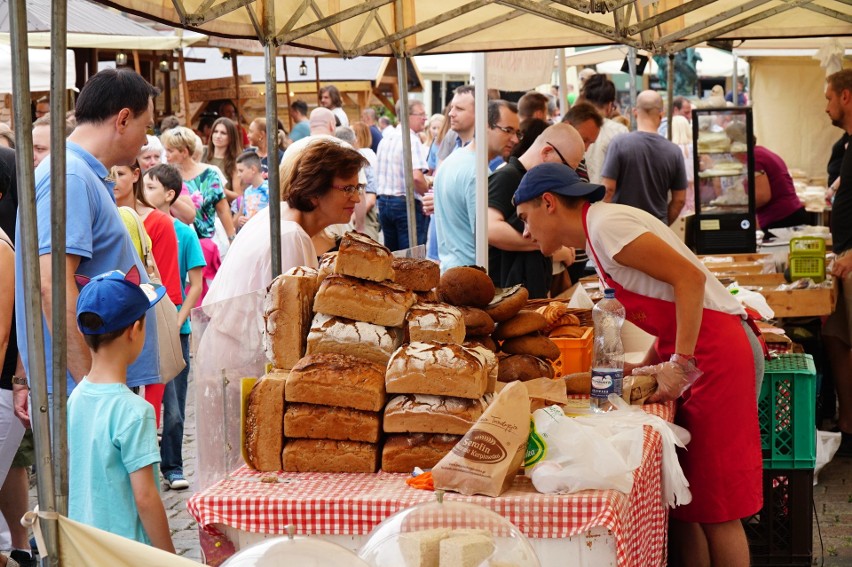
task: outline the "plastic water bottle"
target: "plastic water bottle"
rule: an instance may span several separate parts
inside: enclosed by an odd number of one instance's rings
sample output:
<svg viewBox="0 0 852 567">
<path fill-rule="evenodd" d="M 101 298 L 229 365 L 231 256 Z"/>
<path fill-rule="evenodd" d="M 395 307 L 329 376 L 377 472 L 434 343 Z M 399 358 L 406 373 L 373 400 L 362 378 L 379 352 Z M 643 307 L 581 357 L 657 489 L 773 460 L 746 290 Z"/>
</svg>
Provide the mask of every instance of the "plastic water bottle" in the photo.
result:
<svg viewBox="0 0 852 567">
<path fill-rule="evenodd" d="M 605 412 L 612 408 L 607 398 L 612 393 L 622 396 L 624 360 L 624 350 L 621 335 L 621 330 L 626 314 L 624 306 L 615 297 L 615 290 L 607 288 L 605 292 L 605 297 L 595 305 L 592 312 L 595 332 L 592 368 L 591 393 L 591 409 L 596 412 Z"/>
</svg>

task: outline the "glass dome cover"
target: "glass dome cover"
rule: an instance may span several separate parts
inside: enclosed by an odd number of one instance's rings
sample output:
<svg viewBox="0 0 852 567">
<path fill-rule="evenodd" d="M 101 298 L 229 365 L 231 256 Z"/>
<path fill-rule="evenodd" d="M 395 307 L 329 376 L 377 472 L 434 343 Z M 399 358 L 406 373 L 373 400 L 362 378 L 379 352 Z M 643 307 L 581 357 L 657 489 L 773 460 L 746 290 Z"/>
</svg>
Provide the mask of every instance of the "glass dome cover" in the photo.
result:
<svg viewBox="0 0 852 567">
<path fill-rule="evenodd" d="M 279 567 L 283 565 L 292 565 L 300 567 L 338 567 L 344 565 L 354 567 L 369 567 L 366 563 L 360 559 L 352 552 L 339 545 L 318 538 L 298 537 L 293 536 L 292 526 L 288 526 L 289 536 L 266 539 L 241 550 L 226 561 L 221 567 Z"/>
<path fill-rule="evenodd" d="M 428 566 L 449 567 L 539 567 L 540 563 L 529 541 L 513 524 L 498 514 L 481 506 L 464 502 L 443 501 L 438 494 L 438 501 L 420 504 L 400 511 L 386 519 L 374 529 L 357 555 L 373 567 L 424 567 Z"/>
</svg>

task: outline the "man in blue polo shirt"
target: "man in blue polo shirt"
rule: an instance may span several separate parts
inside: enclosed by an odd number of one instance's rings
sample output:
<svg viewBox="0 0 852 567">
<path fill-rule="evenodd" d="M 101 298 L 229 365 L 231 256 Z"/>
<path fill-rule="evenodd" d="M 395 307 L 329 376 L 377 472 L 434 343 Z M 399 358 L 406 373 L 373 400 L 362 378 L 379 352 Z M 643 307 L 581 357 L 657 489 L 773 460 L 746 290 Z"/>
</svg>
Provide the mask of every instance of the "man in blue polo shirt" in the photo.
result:
<svg viewBox="0 0 852 567">
<path fill-rule="evenodd" d="M 106 179 L 110 168 L 117 165 L 132 165 L 141 147 L 147 143 L 146 132 L 153 124 L 153 99 L 160 92 L 136 73 L 127 69 L 107 69 L 91 77 L 80 93 L 75 108 L 77 128 L 66 140 L 66 162 L 67 211 L 66 220 L 66 291 L 68 392 L 89 372 L 91 364 L 89 351 L 76 327 L 75 305 L 80 291 L 74 275 L 91 277 L 112 270 L 127 271 L 136 264 L 144 282 L 148 281 L 145 269 L 135 251 L 115 204 L 111 182 Z M 51 298 L 51 214 L 50 157 L 41 162 L 35 172 L 35 185 L 42 298 Z M 159 382 L 159 357 L 155 317 L 150 312 L 142 355 L 128 368 L 127 385 L 133 387 Z M 24 296 L 22 249 L 16 255 L 16 320 L 19 346 L 25 368 L 29 369 L 30 354 L 27 348 L 26 320 L 36 315 L 28 312 Z M 51 366 L 52 346 L 50 331 L 51 305 L 49 300 L 42 302 L 48 391 L 52 390 Z M 16 241 L 20 243 L 21 222 L 17 222 Z"/>
</svg>

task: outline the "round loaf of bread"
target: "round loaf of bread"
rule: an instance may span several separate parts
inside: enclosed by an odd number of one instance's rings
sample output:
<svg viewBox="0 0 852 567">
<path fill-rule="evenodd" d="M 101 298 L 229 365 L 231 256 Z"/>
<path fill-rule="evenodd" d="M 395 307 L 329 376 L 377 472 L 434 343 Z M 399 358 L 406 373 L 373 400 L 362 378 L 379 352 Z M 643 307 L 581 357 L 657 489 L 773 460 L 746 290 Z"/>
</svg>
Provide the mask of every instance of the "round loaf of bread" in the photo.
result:
<svg viewBox="0 0 852 567">
<path fill-rule="evenodd" d="M 517 380 L 526 381 L 542 377 L 549 378 L 553 378 L 554 374 L 553 366 L 541 359 L 531 355 L 525 354 L 513 354 L 500 359 L 498 369 L 498 381 L 505 382 L 509 382 Z"/>
<path fill-rule="evenodd" d="M 394 274 L 393 282 L 415 292 L 428 292 L 438 285 L 440 278 L 440 269 L 437 263 L 431 260 L 426 259 L 406 258 L 395 258 L 391 261 Z"/>
<path fill-rule="evenodd" d="M 512 318 L 500 324 L 494 334 L 494 339 L 501 340 L 523 336 L 543 330 L 547 326 L 547 322 L 544 316 L 534 311 L 522 310 Z"/>
<path fill-rule="evenodd" d="M 511 338 L 506 340 L 501 343 L 501 350 L 507 353 L 514 354 L 528 354 L 537 357 L 552 360 L 558 359 L 561 353 L 557 345 L 548 338 L 539 334 L 530 334 L 528 335 Z"/>
<path fill-rule="evenodd" d="M 472 335 L 468 334 L 465 339 L 463 346 L 473 347 L 474 346 L 482 346 L 495 353 L 498 351 L 498 347 L 495 341 L 491 337 L 490 335 Z"/>
<path fill-rule="evenodd" d="M 462 266 L 449 269 L 441 276 L 438 291 L 442 301 L 458 306 L 470 306 L 482 308 L 486 307 L 494 297 L 495 291 L 494 285 L 487 273 L 479 267 L 471 266 Z"/>
<path fill-rule="evenodd" d="M 464 320 L 466 331 L 468 335 L 490 335 L 495 330 L 495 323 L 486 312 L 481 309 L 470 307 L 462 307 L 458 307 L 462 313 Z"/>
<path fill-rule="evenodd" d="M 494 321 L 499 323 L 507 320 L 513 317 L 521 310 L 528 300 L 528 290 L 520 284 L 509 288 L 500 288 L 496 289 L 494 297 L 485 310 Z"/>
</svg>

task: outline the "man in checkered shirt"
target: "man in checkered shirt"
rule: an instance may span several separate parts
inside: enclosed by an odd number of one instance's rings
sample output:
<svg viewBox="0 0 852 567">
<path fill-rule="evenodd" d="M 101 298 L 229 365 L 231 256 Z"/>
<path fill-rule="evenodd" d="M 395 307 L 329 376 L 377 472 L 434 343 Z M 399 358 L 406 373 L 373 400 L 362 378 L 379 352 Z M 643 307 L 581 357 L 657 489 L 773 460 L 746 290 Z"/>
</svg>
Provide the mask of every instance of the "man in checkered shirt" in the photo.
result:
<svg viewBox="0 0 852 567">
<path fill-rule="evenodd" d="M 391 251 L 404 249 L 426 242 L 429 219 L 423 212 L 421 197 L 429 188 L 424 174 L 428 169 L 426 158 L 426 152 L 418 134 L 424 130 L 427 118 L 423 103 L 416 100 L 409 100 L 409 134 L 411 141 L 412 165 L 415 196 L 415 215 L 417 242 L 413 244 L 409 243 L 403 148 L 402 125 L 396 127 L 379 144 L 377 154 L 376 177 L 377 200 L 379 220 L 384 238 L 384 243 Z M 398 101 L 396 107 L 397 117 L 401 111 L 402 101 Z"/>
</svg>

